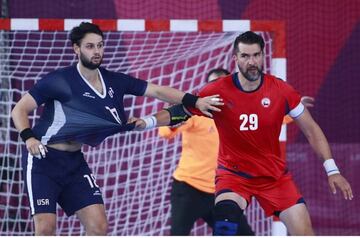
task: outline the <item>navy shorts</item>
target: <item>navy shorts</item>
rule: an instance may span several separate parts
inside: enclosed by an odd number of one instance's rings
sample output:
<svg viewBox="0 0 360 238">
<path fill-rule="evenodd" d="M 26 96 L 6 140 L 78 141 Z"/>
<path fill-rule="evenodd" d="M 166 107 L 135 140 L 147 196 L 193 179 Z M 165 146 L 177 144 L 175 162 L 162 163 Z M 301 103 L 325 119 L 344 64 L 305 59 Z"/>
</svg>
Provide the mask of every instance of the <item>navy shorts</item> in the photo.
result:
<svg viewBox="0 0 360 238">
<path fill-rule="evenodd" d="M 68 216 L 70 216 L 80 209 L 93 204 L 103 204 L 102 194 L 89 167 L 88 166 L 81 151 L 71 152 L 60 151 L 48 147 L 48 152 L 46 158 L 40 159 L 29 154 L 26 150 L 23 152 L 22 161 L 23 173 L 28 195 L 32 215 L 39 213 L 56 213 L 56 202 L 60 205 Z"/>
</svg>

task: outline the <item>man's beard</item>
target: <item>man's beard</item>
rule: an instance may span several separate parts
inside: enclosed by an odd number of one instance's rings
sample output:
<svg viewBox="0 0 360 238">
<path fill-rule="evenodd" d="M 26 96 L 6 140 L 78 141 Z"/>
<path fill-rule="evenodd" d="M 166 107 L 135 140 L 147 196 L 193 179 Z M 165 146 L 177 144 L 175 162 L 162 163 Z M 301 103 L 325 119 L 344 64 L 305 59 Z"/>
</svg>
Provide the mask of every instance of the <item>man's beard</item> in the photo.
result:
<svg viewBox="0 0 360 238">
<path fill-rule="evenodd" d="M 101 60 L 98 62 L 100 63 L 92 63 L 92 61 L 87 59 L 83 54 L 80 54 L 80 60 L 83 66 L 91 70 L 97 69 L 101 64 L 102 62 L 102 57 Z"/>
<path fill-rule="evenodd" d="M 251 69 L 257 68 L 256 69 L 258 73 L 256 75 L 248 73 L 249 69 L 246 70 L 247 71 L 243 71 L 241 67 L 240 66 L 238 67 L 241 73 L 248 81 L 253 82 L 257 80 L 261 77 L 262 72 L 262 68 L 259 68 L 254 66 L 250 68 Z"/>
</svg>

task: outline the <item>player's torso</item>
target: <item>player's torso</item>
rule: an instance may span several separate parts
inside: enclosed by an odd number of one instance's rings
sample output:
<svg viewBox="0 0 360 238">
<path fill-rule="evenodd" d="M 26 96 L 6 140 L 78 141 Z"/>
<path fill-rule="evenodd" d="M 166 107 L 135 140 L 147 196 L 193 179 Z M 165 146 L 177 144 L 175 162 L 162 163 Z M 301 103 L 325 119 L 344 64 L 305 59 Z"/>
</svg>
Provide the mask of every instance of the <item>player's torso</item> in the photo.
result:
<svg viewBox="0 0 360 238">
<path fill-rule="evenodd" d="M 210 170 L 214 169 L 213 167 L 217 158 L 219 145 L 219 139 L 217 130 L 215 124 L 213 120 L 202 116 L 194 116 L 188 120 L 192 120 L 192 126 L 183 131 L 182 132 L 182 158 L 192 164 L 197 164 L 199 168 L 197 169 L 207 169 L 211 166 Z"/>
<path fill-rule="evenodd" d="M 194 116 L 189 119 L 191 124 L 192 125 L 182 132 L 182 154 L 177 168 L 174 173 L 174 177 L 178 180 L 183 181 L 200 190 L 209 193 L 213 193 L 215 188 L 214 187 L 215 171 L 217 164 L 219 142 L 218 133 L 214 121 L 209 118 L 201 116 Z"/>
<path fill-rule="evenodd" d="M 86 137 L 86 135 L 101 127 L 105 128 L 114 125 L 126 124 L 127 119 L 123 107 L 123 102 L 124 90 L 121 86 L 121 83 L 117 82 L 112 78 L 107 76 L 107 71 L 101 70 L 99 72 L 102 88 L 102 93 L 96 90 L 80 74 L 76 67 L 69 67 L 61 71 L 61 77 L 56 78 L 53 82 L 59 84 L 59 91 L 54 100 L 50 100 L 45 103 L 43 114 L 34 129 L 37 134 L 41 136 L 42 143 L 53 143 L 57 141 L 66 141 L 66 138 L 72 138 L 71 135 L 82 134 Z M 77 142 L 86 143 L 87 139 L 83 138 Z M 94 141 L 101 141 L 99 138 Z"/>
<path fill-rule="evenodd" d="M 275 85 L 271 84 L 270 80 L 264 80 L 257 90 L 249 92 L 242 91 L 232 82 L 228 82 L 223 86 L 221 87 L 219 92 L 224 101 L 225 105 L 221 108 L 222 112 L 216 114 L 215 119 L 218 122 L 223 120 L 232 124 L 231 126 L 237 134 L 246 138 L 253 137 L 257 140 L 260 139 L 260 135 L 274 136 L 278 136 L 282 121 L 286 111 L 286 103 L 279 90 Z M 229 126 L 224 127 L 229 129 Z"/>
<path fill-rule="evenodd" d="M 73 77 L 69 76 L 67 80 L 71 88 L 71 100 L 63 103 L 64 107 L 68 107 L 91 114 L 92 114 L 104 119 L 109 120 L 120 123 L 126 123 L 126 117 L 123 108 L 123 100 L 124 92 L 121 87 L 116 84 L 112 78 L 107 77 L 106 72 L 101 72 L 99 73 L 102 86 L 102 92 L 98 91 L 93 87 L 78 73 L 74 73 Z"/>
<path fill-rule="evenodd" d="M 273 165 L 281 170 L 285 166 L 285 162 L 281 161 L 279 143 L 278 139 L 281 127 L 282 121 L 286 111 L 286 101 L 276 84 L 272 82 L 277 79 L 265 77 L 258 89 L 251 92 L 246 92 L 242 90 L 238 83 L 238 79 L 233 77 L 223 78 L 223 83 L 219 84 L 217 93 L 219 93 L 225 104 L 220 113 L 216 113 L 214 117 L 219 133 L 221 140 L 219 162 L 235 169 L 253 174 L 271 174 L 271 171 L 265 171 L 267 167 L 272 169 Z M 254 170 L 252 164 L 258 164 L 257 171 Z"/>
</svg>

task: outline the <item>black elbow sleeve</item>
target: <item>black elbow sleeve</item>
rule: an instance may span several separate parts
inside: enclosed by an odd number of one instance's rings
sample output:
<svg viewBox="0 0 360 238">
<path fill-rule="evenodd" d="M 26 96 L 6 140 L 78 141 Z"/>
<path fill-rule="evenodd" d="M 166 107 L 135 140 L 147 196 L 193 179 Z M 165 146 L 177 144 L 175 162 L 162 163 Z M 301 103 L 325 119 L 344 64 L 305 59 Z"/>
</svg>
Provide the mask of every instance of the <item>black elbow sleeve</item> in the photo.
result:
<svg viewBox="0 0 360 238">
<path fill-rule="evenodd" d="M 170 116 L 170 124 L 168 125 L 172 126 L 185 121 L 192 116 L 190 115 L 188 115 L 185 111 L 182 104 L 177 104 L 165 109 L 166 110 L 169 112 Z"/>
</svg>

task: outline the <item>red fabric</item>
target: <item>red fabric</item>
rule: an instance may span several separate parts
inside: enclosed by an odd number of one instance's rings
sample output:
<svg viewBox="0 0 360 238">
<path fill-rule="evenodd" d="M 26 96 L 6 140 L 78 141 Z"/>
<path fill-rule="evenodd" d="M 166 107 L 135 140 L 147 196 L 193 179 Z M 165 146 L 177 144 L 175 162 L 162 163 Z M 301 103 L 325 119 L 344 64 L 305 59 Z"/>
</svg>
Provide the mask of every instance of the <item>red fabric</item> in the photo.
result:
<svg viewBox="0 0 360 238">
<path fill-rule="evenodd" d="M 97 19 L 93 19 L 92 21 L 93 23 L 98 25 L 101 29 L 101 30 L 106 31 L 117 31 L 117 21 L 115 20 L 98 19 Z"/>
<path fill-rule="evenodd" d="M 283 175 L 277 180 L 266 177 L 248 179 L 223 169 L 217 169 L 216 176 L 216 193 L 226 190 L 230 190 L 238 194 L 250 202 L 253 195 L 255 197 L 265 212 L 266 216 L 274 215 L 274 211 L 282 211 L 296 204 L 302 196 L 296 186 L 290 174 Z"/>
<path fill-rule="evenodd" d="M 5 30 L 10 30 L 10 19 L 6 18 L 2 19 L 0 19 L 0 29 Z"/>
<path fill-rule="evenodd" d="M 56 31 L 56 30 L 60 31 L 64 30 L 64 20 L 62 19 L 39 19 L 39 28 L 40 30 L 49 31 Z"/>
<path fill-rule="evenodd" d="M 145 25 L 146 32 L 147 31 L 169 31 L 170 29 L 170 21 L 168 20 L 146 20 Z"/>
<path fill-rule="evenodd" d="M 219 164 L 229 168 L 243 172 L 253 176 L 267 176 L 278 178 L 282 175 L 286 167 L 286 162 L 281 155 L 279 140 L 279 135 L 284 116 L 287 112 L 286 109 L 293 110 L 300 102 L 300 95 L 288 84 L 270 75 L 265 75 L 262 85 L 255 91 L 249 93 L 241 90 L 236 86 L 233 79 L 233 75 L 229 75 L 205 86 L 199 93 L 201 97 L 218 94 L 223 99 L 225 104 L 222 108 L 222 112 L 214 112 L 214 120 L 218 129 L 220 137 L 220 141 Z M 270 105 L 264 105 L 265 98 Z M 195 109 L 190 111 L 200 114 Z"/>
<path fill-rule="evenodd" d="M 198 22 L 198 30 L 202 32 L 213 32 L 213 31 L 217 32 L 221 32 L 223 27 L 222 22 L 223 21 L 215 20 L 203 20 Z"/>
</svg>

